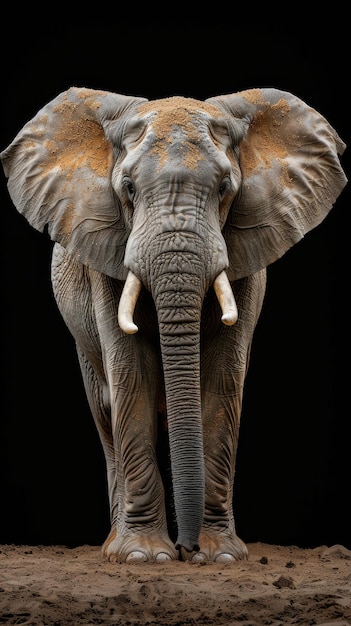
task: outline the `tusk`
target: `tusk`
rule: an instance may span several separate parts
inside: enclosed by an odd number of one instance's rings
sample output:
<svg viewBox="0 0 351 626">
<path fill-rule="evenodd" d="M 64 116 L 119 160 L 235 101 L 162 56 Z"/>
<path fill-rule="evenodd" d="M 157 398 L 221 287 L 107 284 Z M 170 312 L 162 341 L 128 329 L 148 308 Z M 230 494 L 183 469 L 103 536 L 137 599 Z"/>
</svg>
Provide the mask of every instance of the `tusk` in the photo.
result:
<svg viewBox="0 0 351 626">
<path fill-rule="evenodd" d="M 121 329 L 128 334 L 133 334 L 138 331 L 138 327 L 133 321 L 133 315 L 135 307 L 142 285 L 141 281 L 129 270 L 121 296 L 118 309 L 118 322 Z"/>
<path fill-rule="evenodd" d="M 224 269 L 216 278 L 213 284 L 215 292 L 222 310 L 222 315 L 221 319 L 224 324 L 229 325 L 233 325 L 237 321 L 238 317 L 238 312 L 233 292 L 226 273 Z"/>
</svg>

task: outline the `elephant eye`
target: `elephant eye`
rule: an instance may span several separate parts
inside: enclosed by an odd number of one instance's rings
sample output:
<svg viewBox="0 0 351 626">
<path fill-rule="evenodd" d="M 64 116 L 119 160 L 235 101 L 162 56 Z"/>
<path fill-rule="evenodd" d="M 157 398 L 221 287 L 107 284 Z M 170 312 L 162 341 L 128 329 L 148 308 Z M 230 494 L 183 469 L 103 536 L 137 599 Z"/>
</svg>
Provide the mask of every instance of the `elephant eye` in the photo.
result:
<svg viewBox="0 0 351 626">
<path fill-rule="evenodd" d="M 135 190 L 133 185 L 130 181 L 127 186 L 127 191 L 130 198 L 132 200 L 134 196 L 135 192 Z"/>
<path fill-rule="evenodd" d="M 127 178 L 123 181 L 124 183 L 124 187 L 127 193 L 128 197 L 130 201 L 134 201 L 133 200 L 135 193 L 135 188 L 131 180 L 132 179 Z"/>
<path fill-rule="evenodd" d="M 220 198 L 221 199 L 222 199 L 230 187 L 230 179 L 227 177 L 225 177 L 222 181 L 219 187 L 218 191 Z"/>
</svg>

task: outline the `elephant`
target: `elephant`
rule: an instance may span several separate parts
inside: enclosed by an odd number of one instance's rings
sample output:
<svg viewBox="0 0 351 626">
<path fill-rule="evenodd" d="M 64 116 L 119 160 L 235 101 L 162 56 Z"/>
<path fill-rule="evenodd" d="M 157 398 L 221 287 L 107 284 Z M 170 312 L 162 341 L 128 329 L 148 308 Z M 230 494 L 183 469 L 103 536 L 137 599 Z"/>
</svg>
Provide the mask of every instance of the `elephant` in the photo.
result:
<svg viewBox="0 0 351 626">
<path fill-rule="evenodd" d="M 248 558 L 248 547 L 236 532 L 233 492 L 244 386 L 254 334 L 266 294 L 267 268 L 326 218 L 348 181 L 339 159 L 347 146 L 325 117 L 292 93 L 268 86 L 202 99 L 176 95 L 155 100 L 83 87 L 71 87 L 46 104 L 22 129 L 0 156 L 12 202 L 33 228 L 46 233 L 53 242 L 51 272 L 53 295 L 68 331 L 73 335 L 87 399 L 104 453 L 111 528 L 101 548 L 102 559 L 118 563 L 181 561 L 193 563 L 234 563 Z M 167 483 L 157 449 L 162 442 L 171 478 Z"/>
</svg>

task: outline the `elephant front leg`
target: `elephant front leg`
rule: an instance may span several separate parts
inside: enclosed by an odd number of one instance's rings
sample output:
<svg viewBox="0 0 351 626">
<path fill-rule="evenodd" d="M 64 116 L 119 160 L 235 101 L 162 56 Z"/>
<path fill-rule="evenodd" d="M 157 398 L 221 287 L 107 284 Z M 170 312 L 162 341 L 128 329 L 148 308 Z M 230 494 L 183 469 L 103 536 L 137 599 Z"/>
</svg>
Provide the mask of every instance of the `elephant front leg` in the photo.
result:
<svg viewBox="0 0 351 626">
<path fill-rule="evenodd" d="M 204 448 L 206 468 L 206 490 L 204 519 L 199 541 L 200 551 L 196 553 L 190 553 L 182 552 L 182 558 L 195 562 L 231 562 L 247 559 L 248 553 L 246 546 L 236 533 L 233 509 L 233 490 L 241 404 L 241 396 L 218 395 L 206 392 L 203 399 L 205 407 L 204 418 Z"/>
<path fill-rule="evenodd" d="M 165 507 L 163 485 L 158 466 L 155 450 L 156 446 L 155 401 L 151 402 L 149 392 L 136 391 L 117 395 L 112 405 L 112 417 L 117 479 L 117 516 L 110 533 L 102 548 L 103 555 L 110 561 L 123 562 L 161 561 L 178 559 L 178 553 L 168 535 Z"/>
<path fill-rule="evenodd" d="M 233 288 L 239 313 L 238 320 L 232 327 L 226 327 L 218 322 L 220 314 L 213 293 L 209 293 L 204 307 L 203 322 L 201 373 L 204 445 L 206 480 L 205 509 L 203 523 L 199 541 L 200 549 L 199 553 L 182 553 L 182 558 L 193 561 L 216 562 L 228 562 L 248 559 L 248 549 L 236 533 L 233 506 L 233 493 L 235 468 L 244 385 L 249 362 L 252 339 L 262 306 L 265 291 L 266 271 L 262 271 L 234 283 Z"/>
</svg>

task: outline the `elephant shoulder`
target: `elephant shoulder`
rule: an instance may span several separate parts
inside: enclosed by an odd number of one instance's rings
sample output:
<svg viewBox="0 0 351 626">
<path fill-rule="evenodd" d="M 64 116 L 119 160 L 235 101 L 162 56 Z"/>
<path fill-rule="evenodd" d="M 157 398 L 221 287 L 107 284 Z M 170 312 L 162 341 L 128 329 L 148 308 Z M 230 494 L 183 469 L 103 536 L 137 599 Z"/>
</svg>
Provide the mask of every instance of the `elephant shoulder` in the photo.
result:
<svg viewBox="0 0 351 626">
<path fill-rule="evenodd" d="M 63 259 L 67 256 L 70 256 L 62 245 L 56 242 L 53 247 L 52 258 L 52 262 L 53 264 L 57 264 L 61 263 Z"/>
<path fill-rule="evenodd" d="M 61 268 L 61 272 L 65 268 L 69 269 L 76 272 L 83 271 L 84 267 L 83 264 L 78 261 L 76 257 L 71 254 L 60 244 L 56 242 L 53 247 L 52 256 L 52 268 L 53 270 Z"/>
<path fill-rule="evenodd" d="M 54 244 L 52 253 L 51 270 L 51 277 L 54 289 L 64 285 L 67 287 L 69 285 L 77 286 L 90 281 L 89 273 L 89 269 L 77 260 L 77 258 L 73 256 L 59 243 Z"/>
</svg>

